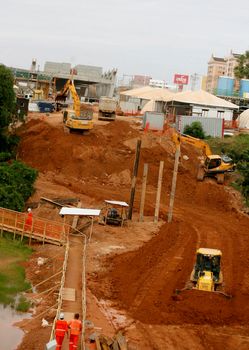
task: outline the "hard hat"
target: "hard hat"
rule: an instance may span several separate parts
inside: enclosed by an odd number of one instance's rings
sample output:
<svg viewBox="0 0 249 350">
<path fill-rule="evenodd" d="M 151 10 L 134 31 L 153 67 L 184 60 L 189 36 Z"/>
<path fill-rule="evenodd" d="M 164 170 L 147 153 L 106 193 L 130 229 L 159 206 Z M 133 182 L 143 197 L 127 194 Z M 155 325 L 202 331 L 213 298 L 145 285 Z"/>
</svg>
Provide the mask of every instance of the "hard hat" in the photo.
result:
<svg viewBox="0 0 249 350">
<path fill-rule="evenodd" d="M 29 209 L 26 211 L 31 212 L 31 208 L 27 208 Z"/>
<path fill-rule="evenodd" d="M 60 319 L 64 319 L 64 313 L 60 313 L 59 317 Z"/>
</svg>

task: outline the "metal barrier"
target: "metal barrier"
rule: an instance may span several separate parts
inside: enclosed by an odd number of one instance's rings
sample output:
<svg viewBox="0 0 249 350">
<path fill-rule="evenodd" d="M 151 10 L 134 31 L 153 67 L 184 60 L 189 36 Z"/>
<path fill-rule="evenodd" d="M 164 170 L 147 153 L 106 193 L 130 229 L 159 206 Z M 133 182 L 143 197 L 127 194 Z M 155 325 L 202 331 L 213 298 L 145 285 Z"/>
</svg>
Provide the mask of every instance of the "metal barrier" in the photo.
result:
<svg viewBox="0 0 249 350">
<path fill-rule="evenodd" d="M 59 319 L 59 315 L 61 311 L 62 301 L 63 301 L 62 297 L 66 274 L 68 260 L 69 246 L 69 241 L 67 241 L 65 251 L 63 266 L 62 271 L 62 276 L 60 286 L 59 295 L 58 293 L 57 309 L 56 316 L 54 320 L 50 337 L 50 341 L 51 340 L 55 338 L 55 324 L 57 319 Z"/>
<path fill-rule="evenodd" d="M 62 245 L 66 243 L 68 235 L 70 230 L 70 226 L 64 223 L 57 222 L 33 216 L 32 223 L 27 221 L 27 214 L 0 207 L 0 222 L 1 234 L 4 231 L 13 232 L 14 236 L 19 235 L 22 240 L 24 236 L 29 238 L 30 243 L 32 239 L 40 241 L 44 244 L 46 242 Z"/>
<path fill-rule="evenodd" d="M 85 331 L 86 309 L 86 264 L 87 242 L 87 236 L 83 233 L 74 228 L 71 227 L 71 229 L 84 238 L 83 256 L 82 261 L 82 325 L 81 342 L 80 344 L 81 350 L 85 350 Z M 50 341 L 55 338 L 55 325 L 56 321 L 59 317 L 60 311 L 61 313 L 62 303 L 62 295 L 65 282 L 65 278 L 67 266 L 68 257 L 69 249 L 69 240 L 66 245 L 65 256 L 63 266 L 63 272 L 61 280 L 61 286 L 59 292 L 58 300 L 57 305 L 57 310 L 55 318 L 53 322 L 52 331 L 51 330 Z M 91 236 L 92 229 L 92 225 L 90 234 Z"/>
</svg>

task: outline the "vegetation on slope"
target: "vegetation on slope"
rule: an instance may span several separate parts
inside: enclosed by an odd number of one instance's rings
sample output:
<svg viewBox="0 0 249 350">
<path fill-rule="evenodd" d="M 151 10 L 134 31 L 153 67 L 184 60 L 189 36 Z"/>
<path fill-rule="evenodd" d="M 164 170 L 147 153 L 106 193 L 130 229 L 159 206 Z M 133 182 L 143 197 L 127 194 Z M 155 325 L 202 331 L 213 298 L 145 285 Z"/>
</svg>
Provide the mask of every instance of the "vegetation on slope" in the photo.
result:
<svg viewBox="0 0 249 350">
<path fill-rule="evenodd" d="M 37 175 L 37 171 L 20 162 L 14 161 L 17 147 L 19 140 L 18 136 L 9 132 L 8 127 L 16 118 L 14 114 L 15 108 L 15 94 L 13 88 L 14 80 L 11 71 L 4 66 L 0 64 L 0 207 L 3 207 L 20 211 L 24 210 L 25 202 L 33 192 L 33 185 Z"/>
<path fill-rule="evenodd" d="M 20 311 L 26 311 L 30 305 L 24 297 L 17 298 L 17 294 L 30 288 L 30 284 L 26 281 L 25 276 L 25 271 L 23 266 L 20 264 L 28 259 L 32 251 L 30 248 L 18 241 L 14 241 L 10 239 L 1 237 L 0 240 L 0 254 L 1 258 L 0 265 L 0 303 L 6 305 L 10 305 Z"/>
<path fill-rule="evenodd" d="M 213 139 L 209 139 L 208 141 L 214 153 L 221 154 L 226 154 L 230 156 L 234 160 L 237 165 L 237 170 L 241 176 L 237 179 L 234 185 L 241 191 L 245 198 L 248 205 L 249 203 L 249 135 L 245 134 L 239 134 L 239 135 L 222 139 L 215 138 Z"/>
</svg>

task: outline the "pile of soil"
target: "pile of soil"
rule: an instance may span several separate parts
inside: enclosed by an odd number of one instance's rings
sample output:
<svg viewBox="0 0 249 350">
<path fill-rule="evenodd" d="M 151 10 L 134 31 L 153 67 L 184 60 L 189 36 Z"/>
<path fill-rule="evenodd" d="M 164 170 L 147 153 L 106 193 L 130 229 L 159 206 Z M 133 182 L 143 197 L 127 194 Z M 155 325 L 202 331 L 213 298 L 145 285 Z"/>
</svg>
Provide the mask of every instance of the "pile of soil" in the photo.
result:
<svg viewBox="0 0 249 350">
<path fill-rule="evenodd" d="M 195 186 L 191 183 L 182 183 L 179 180 L 177 206 L 174 222 L 170 224 L 164 224 L 157 235 L 150 241 L 138 250 L 120 255 L 108 260 L 106 266 L 109 273 L 99 274 L 97 279 L 98 283 L 92 285 L 99 298 L 112 300 L 116 308 L 127 310 L 132 318 L 148 324 L 172 324 L 249 325 L 249 296 L 248 292 L 249 276 L 247 269 L 249 259 L 248 255 L 249 239 L 248 228 L 249 218 L 232 209 L 232 199 L 222 186 L 211 183 L 205 183 Z M 222 250 L 222 268 L 224 279 L 223 291 L 233 296 L 230 300 L 220 294 L 194 291 L 184 291 L 176 298 L 175 290 L 184 288 L 189 279 L 194 265 L 195 252 L 198 247 L 216 248 Z M 111 286 L 108 291 L 107 285 Z"/>
<path fill-rule="evenodd" d="M 107 193 L 111 193 L 114 199 L 120 199 L 120 187 L 124 196 L 123 200 L 128 200 L 135 154 L 136 143 L 138 138 L 143 138 L 138 177 L 138 184 L 140 185 L 142 176 L 144 163 L 149 163 L 148 185 L 155 187 L 157 186 L 159 164 L 161 160 L 165 161 L 165 167 L 164 173 L 167 185 L 169 189 L 171 173 L 173 167 L 172 154 L 168 151 L 172 150 L 172 142 L 167 139 L 159 142 L 159 138 L 149 134 L 144 136 L 142 132 L 134 128 L 128 123 L 124 121 L 116 121 L 107 125 L 96 125 L 92 131 L 87 135 L 68 133 L 64 131 L 63 125 L 55 126 L 38 119 L 29 121 L 19 132 L 21 137 L 21 141 L 18 152 L 18 157 L 27 164 L 37 169 L 44 174 L 52 173 L 54 182 L 58 184 L 63 185 L 78 193 L 86 194 L 100 200 L 106 199 Z M 127 140 L 132 140 L 131 143 L 126 144 Z M 151 139 L 149 143 L 145 140 Z"/>
<path fill-rule="evenodd" d="M 204 325 L 216 325 L 249 326 L 249 275 L 247 267 L 249 262 L 248 251 L 249 246 L 248 217 L 239 212 L 237 198 L 229 187 L 218 185 L 215 180 L 207 179 L 202 183 L 196 181 L 196 173 L 200 154 L 194 147 L 182 145 L 182 154 L 189 157 L 181 157 L 179 168 L 174 209 L 173 222 L 163 224 L 157 234 L 147 243 L 137 250 L 122 254 L 118 251 L 101 258 L 102 270 L 94 272 L 94 277 L 88 275 L 88 286 L 93 294 L 100 300 L 109 300 L 115 308 L 125 310 L 132 319 L 137 320 L 144 325 L 196 325 L 200 328 Z M 50 182 L 77 194 L 88 196 L 94 205 L 105 199 L 129 200 L 131 178 L 137 138 L 142 138 L 142 145 L 134 209 L 138 211 L 140 202 L 141 184 L 144 163 L 149 163 L 149 170 L 145 208 L 145 215 L 154 215 L 159 163 L 163 160 L 164 166 L 160 213 L 160 217 L 166 222 L 174 163 L 174 147 L 169 137 L 143 133 L 127 122 L 118 120 L 106 125 L 96 125 L 89 135 L 66 134 L 62 125 L 54 126 L 40 120 L 32 120 L 20 131 L 21 141 L 19 149 L 19 157 L 28 164 L 38 169 Z M 218 294 L 194 291 L 185 291 L 176 297 L 175 290 L 183 288 L 188 280 L 194 264 L 195 252 L 198 247 L 218 248 L 222 251 L 222 269 L 224 277 L 224 291 L 233 296 L 229 300 Z M 139 240 L 139 233 L 135 234 L 134 241 Z"/>
</svg>

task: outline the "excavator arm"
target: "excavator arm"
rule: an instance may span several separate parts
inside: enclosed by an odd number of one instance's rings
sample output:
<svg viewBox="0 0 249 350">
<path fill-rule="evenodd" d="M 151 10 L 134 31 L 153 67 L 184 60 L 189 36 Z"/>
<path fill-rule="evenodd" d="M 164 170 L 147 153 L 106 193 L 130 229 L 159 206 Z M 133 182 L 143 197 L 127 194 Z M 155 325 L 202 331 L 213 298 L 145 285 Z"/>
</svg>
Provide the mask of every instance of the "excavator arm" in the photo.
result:
<svg viewBox="0 0 249 350">
<path fill-rule="evenodd" d="M 69 90 L 70 92 L 74 102 L 73 109 L 74 107 L 75 115 L 78 117 L 80 117 L 80 100 L 78 95 L 74 84 L 72 80 L 68 80 L 57 96 L 57 100 L 59 98 L 65 97 L 68 93 Z"/>
<path fill-rule="evenodd" d="M 181 146 L 179 145 L 183 142 L 190 144 L 191 144 L 195 147 L 201 149 L 204 155 L 205 156 L 207 157 L 213 154 L 208 144 L 203 141 L 203 140 L 189 136 L 189 135 L 182 134 L 175 132 L 174 132 L 172 137 L 174 142 L 176 145 L 177 146 Z"/>
</svg>

